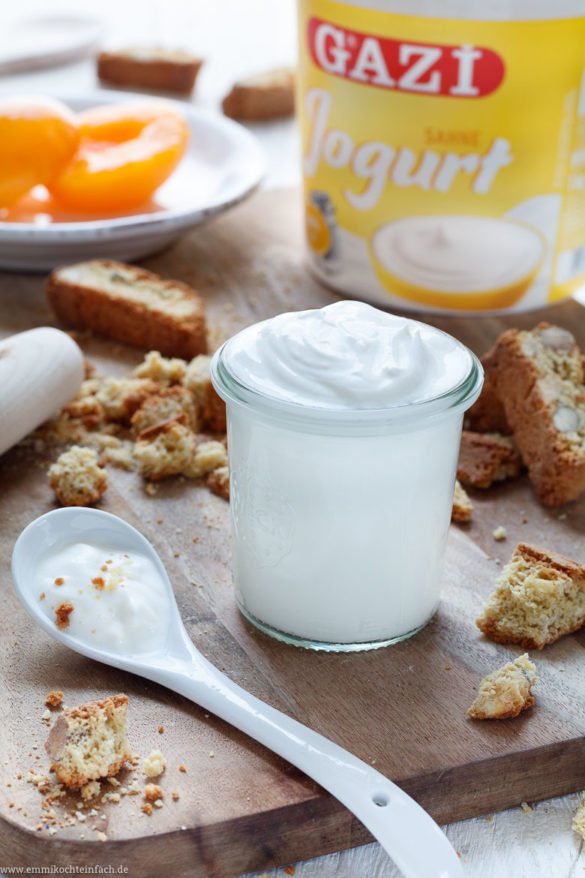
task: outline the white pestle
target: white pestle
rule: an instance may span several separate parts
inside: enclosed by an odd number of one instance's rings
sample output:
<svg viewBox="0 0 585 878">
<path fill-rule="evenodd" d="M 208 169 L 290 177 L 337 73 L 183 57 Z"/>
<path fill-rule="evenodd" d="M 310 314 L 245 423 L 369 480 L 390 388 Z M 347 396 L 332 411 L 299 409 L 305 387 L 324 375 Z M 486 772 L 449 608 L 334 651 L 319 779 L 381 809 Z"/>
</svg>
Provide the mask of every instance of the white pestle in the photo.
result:
<svg viewBox="0 0 585 878">
<path fill-rule="evenodd" d="M 435 822 L 413 799 L 379 772 L 330 740 L 256 698 L 228 678 L 207 660 L 193 644 L 183 624 L 166 570 L 150 542 L 122 519 L 96 509 L 71 507 L 53 511 L 39 517 L 25 528 L 15 544 L 12 560 L 13 583 L 20 602 L 42 629 L 56 640 L 78 653 L 161 684 L 191 700 L 252 737 L 303 771 L 344 804 L 367 828 L 387 852 L 406 878 L 463 878 L 463 868 L 449 841 Z M 39 572 L 48 557 L 62 555 L 65 547 L 79 543 L 100 546 L 148 558 L 166 593 L 168 612 L 159 619 L 166 630 L 153 641 L 153 649 L 115 649 L 102 647 L 78 627 L 74 635 L 67 627 L 59 629 L 44 610 L 44 601 L 39 600 Z"/>
<path fill-rule="evenodd" d="M 6 451 L 72 400 L 79 390 L 84 377 L 84 365 L 83 354 L 78 346 L 66 333 L 51 327 L 42 327 L 13 335 L 0 341 L 0 454 Z"/>
</svg>

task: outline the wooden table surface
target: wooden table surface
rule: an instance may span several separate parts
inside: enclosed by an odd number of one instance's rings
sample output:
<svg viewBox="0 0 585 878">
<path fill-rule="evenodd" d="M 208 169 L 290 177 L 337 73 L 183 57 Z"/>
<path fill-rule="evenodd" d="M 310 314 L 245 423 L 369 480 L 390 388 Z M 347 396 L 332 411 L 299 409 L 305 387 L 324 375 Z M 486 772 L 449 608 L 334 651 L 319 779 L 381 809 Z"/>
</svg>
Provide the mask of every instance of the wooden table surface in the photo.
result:
<svg viewBox="0 0 585 878">
<path fill-rule="evenodd" d="M 140 3 L 130 0 L 122 4 L 113 0 L 102 0 L 98 8 L 108 27 L 108 38 L 113 43 L 141 40 L 176 42 L 212 56 L 212 61 L 202 79 L 197 101 L 213 106 L 233 76 L 270 64 L 290 61 L 294 53 L 294 0 L 251 0 L 244 4 L 237 0 L 217 0 L 211 13 L 210 5 L 202 0 L 144 0 Z M 570 832 L 570 821 L 577 797 L 569 796 L 537 805 L 529 814 L 518 808 L 494 816 L 493 820 L 478 818 L 449 826 L 447 832 L 462 856 L 468 878 L 502 878 L 509 875 L 524 878 L 550 875 L 554 878 L 574 878 L 585 870 L 585 860 L 580 843 Z M 296 878 L 393 878 L 397 873 L 376 844 L 296 865 Z M 73 93 L 95 86 L 93 66 L 87 61 L 54 71 L 4 78 L 0 85 L 9 90 L 46 91 Z M 269 154 L 268 184 L 290 183 L 298 179 L 295 132 L 291 124 L 286 123 L 257 131 Z M 0 20 L 46 11 L 46 5 L 39 0 L 21 0 L 17 9 L 4 6 L 0 12 Z M 68 1 L 59 3 L 60 10 L 96 12 L 95 4 Z M 0 834 L 0 867 L 10 865 L 2 862 L 2 838 Z M 283 876 L 282 869 L 265 874 Z"/>
</svg>

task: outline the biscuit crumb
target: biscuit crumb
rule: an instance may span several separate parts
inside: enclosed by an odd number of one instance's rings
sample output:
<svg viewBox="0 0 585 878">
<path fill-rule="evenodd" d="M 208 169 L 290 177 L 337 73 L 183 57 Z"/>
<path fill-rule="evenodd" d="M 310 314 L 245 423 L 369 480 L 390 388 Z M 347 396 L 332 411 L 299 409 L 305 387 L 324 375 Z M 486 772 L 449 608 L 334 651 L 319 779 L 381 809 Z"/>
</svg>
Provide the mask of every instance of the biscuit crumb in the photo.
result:
<svg viewBox="0 0 585 878">
<path fill-rule="evenodd" d="M 46 695 L 44 703 L 50 708 L 55 709 L 61 706 L 64 698 L 64 693 L 60 690 L 52 690 Z"/>
<path fill-rule="evenodd" d="M 69 625 L 69 618 L 74 609 L 73 603 L 68 602 L 63 602 L 57 606 L 55 610 L 55 624 L 58 629 L 66 629 Z"/>
<path fill-rule="evenodd" d="M 160 750 L 154 750 L 143 760 L 143 768 L 145 776 L 153 778 L 160 776 L 164 771 L 166 767 L 166 760 Z"/>
<path fill-rule="evenodd" d="M 468 715 L 474 720 L 503 719 L 518 716 L 521 712 L 533 706 L 535 702 L 531 687 L 538 682 L 535 665 L 531 661 L 526 653 L 488 675 L 481 681 L 478 694 L 468 711 Z"/>
<path fill-rule="evenodd" d="M 159 734 L 163 734 L 165 730 L 164 726 L 162 724 L 158 726 L 158 732 Z"/>
<path fill-rule="evenodd" d="M 97 502 L 104 494 L 108 486 L 107 477 L 104 469 L 100 466 L 96 452 L 92 449 L 74 445 L 67 451 L 61 454 L 53 465 L 49 468 L 48 475 L 50 484 L 62 506 L 88 506 Z"/>
<path fill-rule="evenodd" d="M 153 812 L 153 807 L 151 803 L 149 802 L 145 802 L 141 807 L 141 811 L 146 814 L 146 815 L 151 816 Z"/>
<path fill-rule="evenodd" d="M 179 801 L 180 797 L 180 795 L 178 791 L 174 790 L 171 794 L 171 797 L 173 801 Z"/>
<path fill-rule="evenodd" d="M 500 526 L 496 527 L 492 533 L 494 540 L 498 541 L 503 541 L 507 539 L 507 533 L 506 528 L 500 525 Z"/>
<path fill-rule="evenodd" d="M 164 793 L 160 786 L 152 783 L 149 783 L 145 785 L 143 792 L 144 800 L 154 802 L 158 799 L 164 799 Z"/>
<path fill-rule="evenodd" d="M 180 763 L 182 764 L 179 764 L 178 769 L 181 773 L 186 773 L 187 771 L 187 770 L 184 764 Z"/>
<path fill-rule="evenodd" d="M 531 806 L 526 802 L 522 802 L 520 806 L 522 810 L 525 814 L 529 814 L 533 812 L 533 807 Z"/>
</svg>

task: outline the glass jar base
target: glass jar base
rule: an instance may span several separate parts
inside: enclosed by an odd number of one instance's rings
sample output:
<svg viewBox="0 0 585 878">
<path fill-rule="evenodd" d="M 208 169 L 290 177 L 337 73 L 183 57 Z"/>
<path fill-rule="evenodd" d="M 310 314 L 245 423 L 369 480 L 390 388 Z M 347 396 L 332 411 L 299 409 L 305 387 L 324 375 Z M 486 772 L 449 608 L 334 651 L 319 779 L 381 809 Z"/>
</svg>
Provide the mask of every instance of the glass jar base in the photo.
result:
<svg viewBox="0 0 585 878">
<path fill-rule="evenodd" d="M 335 653 L 355 653 L 376 650 L 402 642 L 412 637 L 422 630 L 432 619 L 436 610 L 431 615 L 423 624 L 403 634 L 386 639 L 370 641 L 346 643 L 327 642 L 303 638 L 277 629 L 260 620 L 252 614 L 238 601 L 238 608 L 247 621 L 263 633 L 281 642 L 297 647 L 315 651 Z"/>
</svg>

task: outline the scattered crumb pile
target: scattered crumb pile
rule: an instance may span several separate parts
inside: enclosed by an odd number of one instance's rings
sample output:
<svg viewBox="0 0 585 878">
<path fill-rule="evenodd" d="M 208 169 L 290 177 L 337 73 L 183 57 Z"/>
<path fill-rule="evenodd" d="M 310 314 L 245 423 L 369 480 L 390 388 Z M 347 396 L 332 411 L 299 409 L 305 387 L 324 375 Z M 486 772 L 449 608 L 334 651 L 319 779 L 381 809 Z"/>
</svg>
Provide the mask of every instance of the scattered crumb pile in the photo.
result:
<svg viewBox="0 0 585 878">
<path fill-rule="evenodd" d="M 477 697 L 469 709 L 468 714 L 471 718 L 479 720 L 492 719 L 503 719 L 517 716 L 523 711 L 533 706 L 535 700 L 532 694 L 532 686 L 537 683 L 536 668 L 526 653 L 488 675 L 481 681 Z"/>
<path fill-rule="evenodd" d="M 150 816 L 164 806 L 165 792 L 159 779 L 168 766 L 161 750 L 152 750 L 142 761 L 145 782 L 131 777 L 138 772 L 141 759 L 131 753 L 126 736 L 128 698 L 123 693 L 68 709 L 63 705 L 63 692 L 53 689 L 45 698 L 46 709 L 41 717 L 42 724 L 49 725 L 57 714 L 44 747 L 51 760 L 50 772 L 54 773 L 54 778 L 37 767 L 16 773 L 15 780 L 34 785 L 41 796 L 39 818 L 35 828 L 52 836 L 64 829 L 77 826 L 82 830 L 80 838 L 86 838 L 86 831 L 94 832 L 99 840 L 105 841 L 108 816 L 103 805 L 118 805 L 121 801 L 135 797 L 138 805 L 136 817 Z M 174 804 L 181 800 L 180 790 L 171 789 L 169 797 Z M 10 799 L 8 805 L 28 818 L 27 811 Z M 184 774 L 187 768 L 182 764 L 174 769 Z M 159 724 L 157 731 L 161 735 L 165 728 Z M 10 782 L 5 785 L 11 789 L 14 783 Z"/>
<path fill-rule="evenodd" d="M 191 479 L 206 479 L 210 488 L 225 499 L 229 499 L 229 475 L 225 436 L 226 424 L 225 405 L 214 391 L 209 374 L 209 356 L 200 354 L 191 361 L 165 358 L 152 350 L 130 376 L 124 378 L 102 377 L 91 374 L 83 383 L 78 396 L 51 421 L 43 425 L 29 440 L 38 451 L 71 444 L 49 469 L 50 484 L 62 505 L 89 505 L 98 501 L 107 489 L 106 464 L 130 470 L 136 469 L 147 482 L 146 491 L 151 495 L 156 492 L 155 482 L 171 476 L 181 476 Z"/>
</svg>

